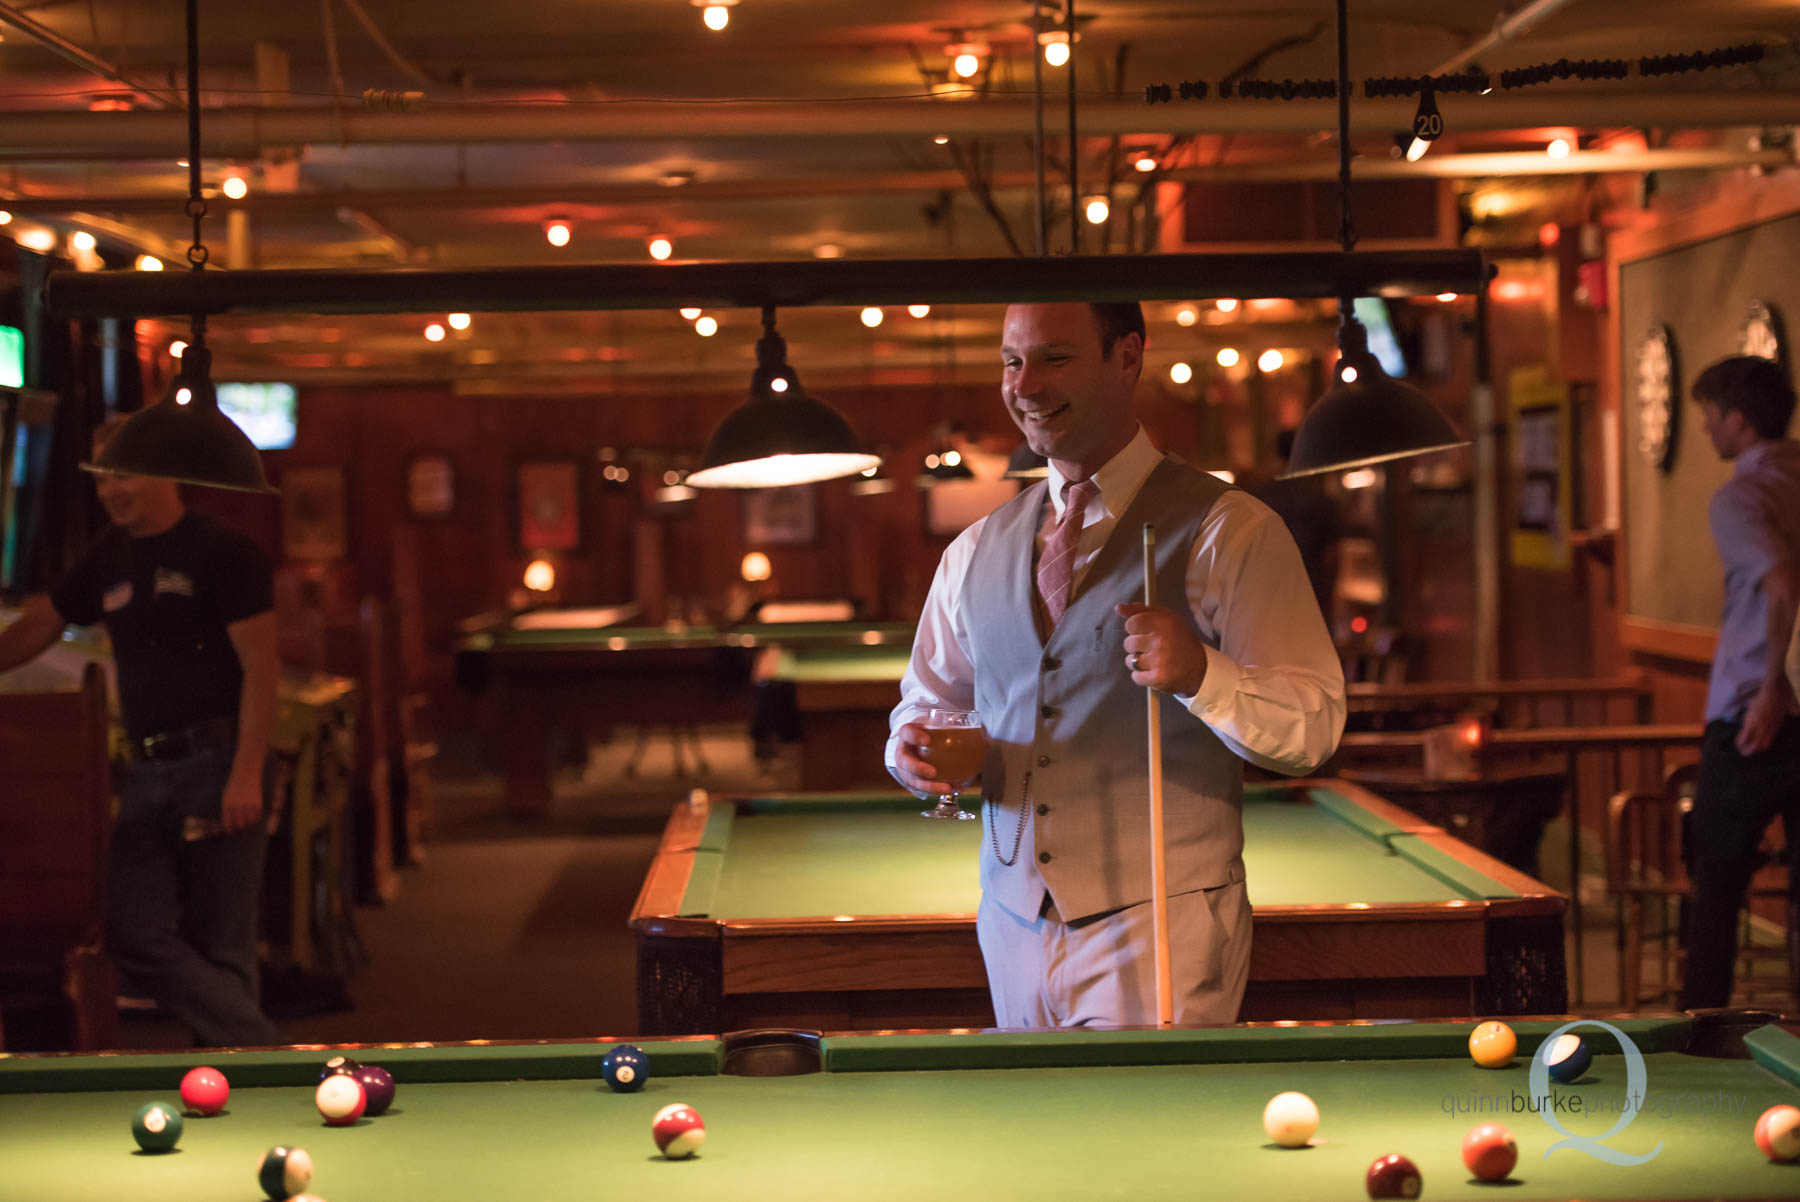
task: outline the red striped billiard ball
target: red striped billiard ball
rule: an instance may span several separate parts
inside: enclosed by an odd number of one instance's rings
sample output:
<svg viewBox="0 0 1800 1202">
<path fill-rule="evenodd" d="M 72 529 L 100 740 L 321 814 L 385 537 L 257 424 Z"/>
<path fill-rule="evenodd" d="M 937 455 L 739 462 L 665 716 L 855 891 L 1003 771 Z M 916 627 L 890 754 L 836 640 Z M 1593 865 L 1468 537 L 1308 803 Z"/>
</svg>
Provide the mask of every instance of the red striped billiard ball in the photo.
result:
<svg viewBox="0 0 1800 1202">
<path fill-rule="evenodd" d="M 343 1074 L 332 1074 L 319 1083 L 315 1093 L 315 1105 L 328 1126 L 352 1126 L 364 1113 L 367 1101 L 364 1089 L 354 1076 Z"/>
<path fill-rule="evenodd" d="M 1754 1139 L 1759 1150 L 1773 1161 L 1784 1162 L 1800 1157 L 1800 1109 L 1784 1103 L 1768 1108 L 1759 1118 L 1754 1127 Z"/>
<path fill-rule="evenodd" d="M 705 1140 L 706 1132 L 701 1118 L 691 1106 L 674 1102 L 660 1109 L 653 1119 L 653 1138 L 664 1155 L 671 1159 L 682 1159 L 693 1155 Z"/>
<path fill-rule="evenodd" d="M 1413 1199 L 1419 1196 L 1422 1186 L 1422 1177 L 1417 1167 L 1406 1157 L 1396 1154 L 1389 1154 L 1378 1159 L 1369 1167 L 1366 1177 L 1366 1189 L 1370 1199 Z"/>
<path fill-rule="evenodd" d="M 229 1086 L 226 1078 L 219 1070 L 209 1067 L 197 1067 L 187 1071 L 180 1084 L 180 1095 L 187 1110 L 203 1116 L 215 1116 L 223 1110 L 229 1097 Z"/>
<path fill-rule="evenodd" d="M 1482 1123 L 1471 1129 L 1462 1142 L 1462 1157 L 1465 1165 L 1474 1176 L 1482 1181 L 1493 1182 L 1505 1180 L 1517 1163 L 1518 1149 L 1515 1138 L 1507 1128 L 1497 1123 Z"/>
</svg>

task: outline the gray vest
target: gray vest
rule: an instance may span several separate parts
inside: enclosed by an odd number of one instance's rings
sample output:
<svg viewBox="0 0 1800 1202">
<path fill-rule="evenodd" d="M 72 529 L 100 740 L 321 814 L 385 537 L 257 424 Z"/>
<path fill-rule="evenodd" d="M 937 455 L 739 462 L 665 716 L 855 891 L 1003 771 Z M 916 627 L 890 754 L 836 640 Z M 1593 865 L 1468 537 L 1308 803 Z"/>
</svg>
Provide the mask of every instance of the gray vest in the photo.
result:
<svg viewBox="0 0 1800 1202">
<path fill-rule="evenodd" d="M 1189 557 L 1205 516 L 1227 485 L 1173 457 L 1165 457 L 1151 473 L 1078 583 L 1064 616 L 1046 642 L 1035 620 L 1035 540 L 1048 499 L 1047 482 L 1038 482 L 989 515 L 966 579 L 963 601 L 975 669 L 976 704 L 992 743 L 983 778 L 985 840 L 980 854 L 983 893 L 1028 920 L 1039 913 L 1047 889 L 1061 917 L 1070 921 L 1144 901 L 1151 896 L 1146 700 L 1124 666 L 1124 623 L 1114 604 L 1143 599 L 1142 524 L 1156 525 L 1155 577 L 1158 603 L 1185 617 L 1198 638 L 1185 598 Z M 1242 880 L 1242 764 L 1236 754 L 1171 695 L 1158 693 L 1163 737 L 1165 824 L 1169 893 L 1176 894 Z"/>
</svg>

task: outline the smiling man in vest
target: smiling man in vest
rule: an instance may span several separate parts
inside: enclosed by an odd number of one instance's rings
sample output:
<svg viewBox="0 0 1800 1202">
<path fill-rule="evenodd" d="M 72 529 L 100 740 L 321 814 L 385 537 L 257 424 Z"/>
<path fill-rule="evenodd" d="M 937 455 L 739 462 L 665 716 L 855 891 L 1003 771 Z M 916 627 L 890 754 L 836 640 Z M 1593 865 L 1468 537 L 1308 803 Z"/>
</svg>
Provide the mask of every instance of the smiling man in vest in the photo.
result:
<svg viewBox="0 0 1800 1202">
<path fill-rule="evenodd" d="M 927 762 L 925 711 L 940 706 L 977 711 L 990 740 L 982 781 L 981 902 L 977 927 L 1000 1027 L 1155 1024 L 1145 688 L 1156 689 L 1161 709 L 1170 933 L 1177 1023 L 1229 1023 L 1237 1017 L 1248 974 L 1252 925 L 1242 854 L 1242 761 L 1288 775 L 1305 774 L 1330 756 L 1343 729 L 1343 674 L 1295 544 L 1278 516 L 1246 493 L 1155 449 L 1137 421 L 1133 397 L 1142 365 L 1145 326 L 1139 305 L 1027 304 L 1008 308 L 1003 329 L 1003 401 L 1031 448 L 1049 460 L 1049 476 L 965 530 L 944 552 L 924 609 L 886 753 L 891 773 L 921 797 L 949 791 Z M 1156 526 L 1156 607 L 1142 605 L 1144 523 Z"/>
</svg>

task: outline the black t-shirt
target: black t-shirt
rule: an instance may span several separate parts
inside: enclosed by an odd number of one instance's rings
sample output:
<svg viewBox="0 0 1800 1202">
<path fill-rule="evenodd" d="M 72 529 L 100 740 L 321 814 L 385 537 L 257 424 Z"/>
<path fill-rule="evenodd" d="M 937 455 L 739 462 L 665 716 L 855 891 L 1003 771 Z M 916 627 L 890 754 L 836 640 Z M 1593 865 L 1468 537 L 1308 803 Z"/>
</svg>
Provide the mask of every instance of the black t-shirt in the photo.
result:
<svg viewBox="0 0 1800 1202">
<path fill-rule="evenodd" d="M 210 517 L 189 512 L 169 531 L 150 537 L 132 537 L 116 525 L 105 532 L 52 591 L 52 601 L 61 617 L 76 624 L 106 623 L 116 662 L 122 714 L 127 733 L 134 738 L 180 730 L 211 720 L 237 717 L 243 672 L 226 627 L 273 609 L 273 573 L 268 555 L 249 537 Z"/>
</svg>

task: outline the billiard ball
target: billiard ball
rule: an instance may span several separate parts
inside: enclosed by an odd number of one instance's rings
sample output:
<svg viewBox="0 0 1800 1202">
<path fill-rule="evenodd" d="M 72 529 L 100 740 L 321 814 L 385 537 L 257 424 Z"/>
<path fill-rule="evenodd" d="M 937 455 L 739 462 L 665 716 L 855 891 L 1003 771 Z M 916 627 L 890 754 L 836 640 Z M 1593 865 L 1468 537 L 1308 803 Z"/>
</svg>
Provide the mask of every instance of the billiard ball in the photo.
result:
<svg viewBox="0 0 1800 1202">
<path fill-rule="evenodd" d="M 1464 1138 L 1462 1145 L 1462 1159 L 1469 1171 L 1479 1180 L 1493 1182 L 1504 1181 L 1518 1162 L 1518 1147 L 1515 1138 L 1507 1128 L 1497 1123 L 1482 1123 L 1471 1129 Z"/>
<path fill-rule="evenodd" d="M 619 1092 L 633 1092 L 641 1088 L 649 1078 L 649 1058 L 642 1050 L 632 1045 L 621 1045 L 610 1050 L 602 1059 L 602 1076 L 612 1089 Z"/>
<path fill-rule="evenodd" d="M 1790 1161 L 1800 1155 L 1800 1108 L 1785 1104 L 1779 1104 L 1764 1111 L 1755 1124 L 1754 1139 L 1759 1150 L 1770 1159 L 1776 1161 Z"/>
<path fill-rule="evenodd" d="M 693 1155 L 705 1141 L 706 1133 L 702 1119 L 690 1105 L 673 1103 L 659 1110 L 653 1120 L 653 1137 L 660 1151 L 669 1159 L 682 1159 Z"/>
<path fill-rule="evenodd" d="M 1366 1174 L 1366 1189 L 1370 1199 L 1411 1199 L 1419 1196 L 1422 1186 L 1422 1177 L 1416 1166 L 1406 1156 L 1390 1154 L 1373 1161 Z"/>
<path fill-rule="evenodd" d="M 1505 1023 L 1497 1021 L 1488 1021 L 1480 1024 L 1474 1029 L 1469 1038 L 1469 1051 L 1476 1064 L 1486 1068 L 1500 1068 L 1510 1063 L 1517 1049 L 1517 1039 L 1513 1030 Z"/>
<path fill-rule="evenodd" d="M 327 1077 L 319 1083 L 315 1093 L 315 1105 L 328 1126 L 352 1126 L 365 1112 L 367 1100 L 363 1087 L 353 1075 L 336 1074 Z"/>
<path fill-rule="evenodd" d="M 1297 1148 L 1306 1146 L 1317 1129 L 1319 1122 L 1319 1114 L 1316 1104 L 1306 1094 L 1295 1091 L 1286 1091 L 1275 1096 L 1266 1104 L 1263 1116 L 1264 1129 L 1272 1141 L 1284 1148 Z"/>
<path fill-rule="evenodd" d="M 258 1165 L 258 1181 L 267 1196 L 277 1202 L 298 1195 L 310 1185 L 314 1170 L 309 1154 L 302 1148 L 276 1145 L 266 1151 Z"/>
<path fill-rule="evenodd" d="M 203 1116 L 215 1116 L 223 1110 L 229 1097 L 229 1086 L 226 1078 L 220 1071 L 210 1067 L 195 1067 L 185 1074 L 180 1085 L 180 1095 L 188 1110 Z"/>
<path fill-rule="evenodd" d="M 144 1105 L 137 1111 L 132 1124 L 133 1137 L 143 1152 L 160 1153 L 172 1150 L 182 1134 L 183 1120 L 178 1110 L 172 1105 L 165 1102 L 152 1102 Z"/>
<path fill-rule="evenodd" d="M 1565 1033 L 1554 1040 L 1542 1053 L 1545 1059 L 1551 1079 L 1563 1085 L 1577 1081 L 1592 1065 L 1592 1053 L 1586 1042 L 1573 1033 Z"/>
<path fill-rule="evenodd" d="M 321 1081 L 333 1075 L 352 1075 L 362 1066 L 359 1062 L 346 1056 L 339 1055 L 328 1059 L 322 1068 L 320 1076 Z"/>
<path fill-rule="evenodd" d="M 378 1066 L 366 1065 L 356 1070 L 353 1077 L 363 1088 L 366 1101 L 365 1116 L 378 1117 L 389 1109 L 395 1094 L 395 1083 L 388 1071 Z"/>
</svg>

